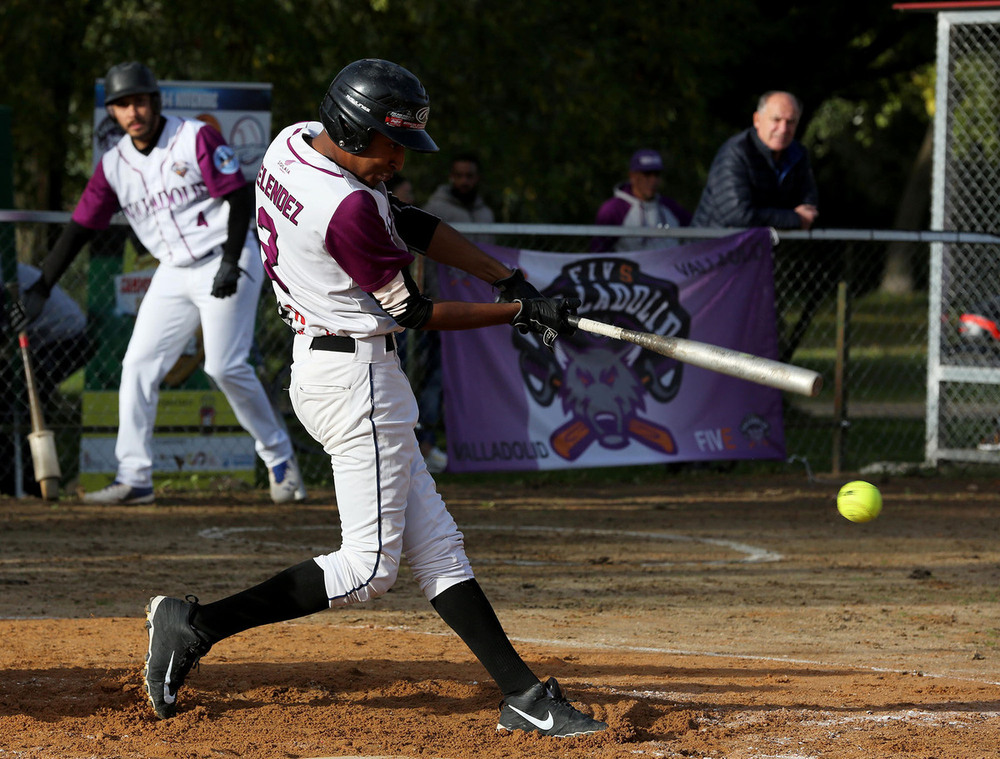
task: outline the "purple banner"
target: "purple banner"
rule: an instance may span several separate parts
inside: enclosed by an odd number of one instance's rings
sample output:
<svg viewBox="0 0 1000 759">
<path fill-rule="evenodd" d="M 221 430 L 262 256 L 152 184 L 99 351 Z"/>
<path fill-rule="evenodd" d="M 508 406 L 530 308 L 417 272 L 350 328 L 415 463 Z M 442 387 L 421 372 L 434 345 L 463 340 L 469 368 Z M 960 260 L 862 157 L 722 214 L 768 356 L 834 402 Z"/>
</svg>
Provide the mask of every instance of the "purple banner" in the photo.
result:
<svg viewBox="0 0 1000 759">
<path fill-rule="evenodd" d="M 448 471 L 528 470 L 742 459 L 784 459 L 781 391 L 680 363 L 628 343 L 583 333 L 557 340 L 555 353 L 544 347 L 537 338 L 503 326 L 484 329 L 441 333 Z M 755 229 L 720 239 L 664 249 L 616 254 L 565 254 L 482 246 L 496 258 L 523 271 L 530 282 L 547 295 L 581 299 L 580 315 L 644 332 L 688 338 L 770 358 L 778 357 L 770 234 L 768 229 Z M 439 267 L 440 298 L 448 300 L 493 300 L 491 287 L 452 268 Z"/>
</svg>

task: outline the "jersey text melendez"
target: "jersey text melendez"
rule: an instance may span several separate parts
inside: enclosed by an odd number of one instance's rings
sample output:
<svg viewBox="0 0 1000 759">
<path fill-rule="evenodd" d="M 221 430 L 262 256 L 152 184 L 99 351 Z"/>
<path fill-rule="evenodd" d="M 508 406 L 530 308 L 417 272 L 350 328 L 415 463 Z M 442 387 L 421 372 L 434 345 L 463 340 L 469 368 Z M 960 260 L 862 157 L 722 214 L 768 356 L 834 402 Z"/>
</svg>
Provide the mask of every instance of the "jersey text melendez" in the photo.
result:
<svg viewBox="0 0 1000 759">
<path fill-rule="evenodd" d="M 255 183 L 257 212 L 256 219 L 265 269 L 271 279 L 281 316 L 297 333 L 314 336 L 333 334 L 364 338 L 401 329 L 394 317 L 405 313 L 408 303 L 418 296 L 406 269 L 414 258 L 395 229 L 387 195 L 381 185 L 373 189 L 310 146 L 310 142 L 323 128 L 318 122 L 290 125 L 275 138 L 265 155 Z"/>
</svg>

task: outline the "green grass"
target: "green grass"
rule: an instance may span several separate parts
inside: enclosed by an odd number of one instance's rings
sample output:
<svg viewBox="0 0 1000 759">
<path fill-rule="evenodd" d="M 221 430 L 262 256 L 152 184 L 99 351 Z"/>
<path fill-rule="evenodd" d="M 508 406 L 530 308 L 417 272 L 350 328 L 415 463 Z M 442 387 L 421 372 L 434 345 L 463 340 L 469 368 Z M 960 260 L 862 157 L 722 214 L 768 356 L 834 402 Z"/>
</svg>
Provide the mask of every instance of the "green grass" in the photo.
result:
<svg viewBox="0 0 1000 759">
<path fill-rule="evenodd" d="M 874 292 L 852 300 L 848 332 L 849 346 L 844 387 L 849 424 L 845 433 L 841 470 L 857 469 L 872 462 L 891 461 L 921 462 L 924 458 L 925 425 L 922 406 L 926 399 L 927 326 L 928 306 L 926 293 L 896 296 Z M 830 296 L 818 311 L 792 363 L 820 372 L 824 378 L 824 388 L 815 402 L 795 402 L 809 412 L 785 414 L 787 454 L 806 458 L 816 471 L 830 471 L 833 462 L 834 427 L 831 409 L 835 399 L 836 342 L 837 338 L 836 299 Z M 798 315 L 790 312 L 787 319 L 794 322 Z"/>
<path fill-rule="evenodd" d="M 848 382 L 846 387 L 849 401 L 861 402 L 910 403 L 924 401 L 926 396 L 927 324 L 928 305 L 926 293 L 898 296 L 890 296 L 875 292 L 858 299 L 852 303 L 849 325 Z M 793 358 L 793 363 L 818 371 L 825 377 L 825 385 L 819 399 L 829 400 L 833 399 L 836 358 L 836 300 L 830 297 L 817 314 L 799 349 Z"/>
</svg>

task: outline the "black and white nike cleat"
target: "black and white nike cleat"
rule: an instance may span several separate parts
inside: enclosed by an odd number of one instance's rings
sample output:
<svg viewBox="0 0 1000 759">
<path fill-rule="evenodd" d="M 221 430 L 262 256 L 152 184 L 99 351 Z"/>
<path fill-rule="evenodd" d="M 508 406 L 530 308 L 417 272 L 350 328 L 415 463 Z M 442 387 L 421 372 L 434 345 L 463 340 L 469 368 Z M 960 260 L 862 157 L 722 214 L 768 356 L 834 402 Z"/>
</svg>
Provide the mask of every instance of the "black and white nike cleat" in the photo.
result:
<svg viewBox="0 0 1000 759">
<path fill-rule="evenodd" d="M 502 702 L 497 730 L 538 732 L 544 735 L 556 737 L 568 737 L 599 732 L 607 729 L 607 724 L 589 717 L 578 710 L 564 697 L 557 681 L 550 677 L 546 682 L 537 684 L 522 693 L 507 698 Z"/>
<path fill-rule="evenodd" d="M 176 700 L 178 691 L 190 670 L 211 647 L 194 629 L 189 622 L 192 613 L 197 605 L 197 599 L 191 596 L 184 600 L 162 596 L 151 598 L 146 610 L 147 619 L 146 626 L 149 632 L 149 645 L 144 673 L 145 688 L 157 716 L 162 719 L 168 719 L 176 714 Z"/>
</svg>

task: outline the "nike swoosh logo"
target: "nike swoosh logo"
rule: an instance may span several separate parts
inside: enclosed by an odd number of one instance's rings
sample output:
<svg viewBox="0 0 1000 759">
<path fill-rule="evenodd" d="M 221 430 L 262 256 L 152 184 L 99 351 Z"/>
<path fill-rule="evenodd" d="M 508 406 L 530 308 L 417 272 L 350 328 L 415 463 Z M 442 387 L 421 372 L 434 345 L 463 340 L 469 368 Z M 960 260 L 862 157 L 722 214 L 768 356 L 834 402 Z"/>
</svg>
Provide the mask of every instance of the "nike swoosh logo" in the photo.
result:
<svg viewBox="0 0 1000 759">
<path fill-rule="evenodd" d="M 175 702 L 176 696 L 170 693 L 170 687 L 171 680 L 170 676 L 174 659 L 175 652 L 172 652 L 166 670 L 164 682 L 164 700 L 167 704 L 171 704 Z"/>
<path fill-rule="evenodd" d="M 537 719 L 521 710 L 511 704 L 508 704 L 513 711 L 541 730 L 548 730 L 554 725 L 554 719 L 550 712 L 547 712 L 546 718 L 542 720 Z"/>
</svg>

